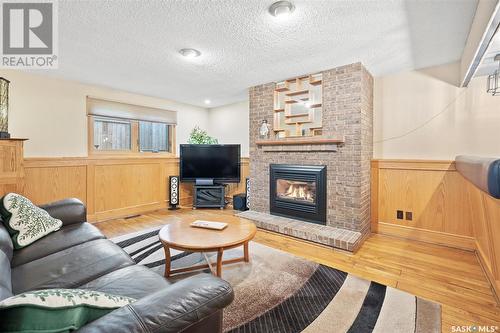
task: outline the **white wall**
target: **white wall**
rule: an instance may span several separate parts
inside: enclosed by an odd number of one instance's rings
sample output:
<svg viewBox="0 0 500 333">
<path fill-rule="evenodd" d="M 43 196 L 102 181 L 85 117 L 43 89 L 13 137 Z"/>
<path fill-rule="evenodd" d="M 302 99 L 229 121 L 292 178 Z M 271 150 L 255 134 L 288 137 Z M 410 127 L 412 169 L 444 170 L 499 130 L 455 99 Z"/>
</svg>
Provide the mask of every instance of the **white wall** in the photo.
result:
<svg viewBox="0 0 500 333">
<path fill-rule="evenodd" d="M 458 154 L 468 154 L 486 156 L 500 156 L 500 96 L 494 97 L 486 93 L 486 78 L 482 77 L 473 79 L 467 88 L 457 88 L 456 83 L 459 78 L 459 64 L 452 64 L 427 70 L 406 72 L 375 78 L 374 99 L 374 157 L 389 159 L 426 159 L 453 160 Z"/>
<path fill-rule="evenodd" d="M 247 100 L 242 102 L 236 103 L 209 109 L 209 134 L 219 140 L 219 143 L 232 144 L 238 143 L 241 144 L 241 157 L 249 157 L 249 105 Z"/>
<path fill-rule="evenodd" d="M 453 160 L 458 154 L 467 154 L 500 157 L 500 96 L 494 97 L 485 92 L 486 78 L 482 77 L 473 79 L 468 88 L 458 88 L 460 77 L 460 65 L 459 62 L 415 71 L 411 71 L 375 78 L 374 99 L 374 158 L 397 159 L 424 159 Z M 242 156 L 248 156 L 248 101 L 211 109 L 209 110 L 209 133 L 219 139 L 221 143 L 242 143 Z"/>
<path fill-rule="evenodd" d="M 498 138 L 500 131 L 500 96 L 494 97 L 485 92 L 485 78 L 474 78 L 468 88 L 458 88 L 456 84 L 459 79 L 459 64 L 455 64 L 423 70 L 406 72 L 375 78 L 374 101 L 374 158 L 417 159 L 454 159 L 457 154 L 469 154 L 500 157 L 500 142 Z M 247 157 L 249 153 L 249 126 L 248 101 L 210 109 L 201 108 L 173 101 L 129 93 L 121 91 L 12 70 L 1 70 L 0 75 L 11 80 L 10 95 L 9 130 L 14 137 L 26 137 L 25 155 L 29 157 L 58 157 L 87 156 L 87 123 L 85 99 L 87 95 L 141 105 L 178 111 L 177 143 L 185 143 L 193 127 L 197 125 L 206 130 L 222 143 L 240 143 L 242 147 L 242 156 Z"/>
<path fill-rule="evenodd" d="M 198 107 L 169 100 L 145 96 L 102 87 L 82 84 L 73 81 L 61 80 L 39 75 L 13 70 L 0 70 L 0 76 L 11 80 L 10 89 L 9 131 L 13 137 L 22 137 L 30 139 L 25 144 L 25 157 L 76 157 L 87 156 L 87 131 L 86 96 L 90 96 L 146 106 L 166 109 L 178 112 L 177 136 L 176 143 L 186 143 L 190 132 L 195 125 L 208 130 L 208 110 Z"/>
</svg>

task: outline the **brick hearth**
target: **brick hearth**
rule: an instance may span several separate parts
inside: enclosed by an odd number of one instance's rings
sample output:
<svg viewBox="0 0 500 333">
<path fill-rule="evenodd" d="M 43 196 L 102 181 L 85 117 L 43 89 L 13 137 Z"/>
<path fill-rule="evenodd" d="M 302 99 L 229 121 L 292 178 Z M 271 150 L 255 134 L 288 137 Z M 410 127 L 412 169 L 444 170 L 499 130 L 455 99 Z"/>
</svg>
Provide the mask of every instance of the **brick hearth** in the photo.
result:
<svg viewBox="0 0 500 333">
<path fill-rule="evenodd" d="M 362 242 L 362 233 L 344 229 L 303 222 L 298 220 L 254 211 L 246 211 L 236 215 L 255 221 L 256 227 L 295 237 L 350 251 L 355 251 Z"/>
<path fill-rule="evenodd" d="M 324 146 L 318 145 L 301 147 L 301 145 L 257 145 L 260 124 L 264 119 L 273 124 L 273 95 L 276 84 L 270 83 L 250 88 L 250 173 L 251 189 L 250 212 L 246 212 L 246 217 L 256 221 L 259 227 L 318 242 L 351 251 L 355 249 L 370 231 L 370 161 L 372 157 L 373 89 L 373 80 L 370 73 L 359 63 L 340 67 L 322 72 L 323 78 L 323 138 L 344 138 L 344 143 L 339 145 L 329 143 Z M 319 226 L 306 222 L 273 216 L 269 214 L 269 163 L 277 163 L 307 165 L 327 165 L 327 226 Z M 286 226 L 280 227 L 281 222 Z"/>
</svg>

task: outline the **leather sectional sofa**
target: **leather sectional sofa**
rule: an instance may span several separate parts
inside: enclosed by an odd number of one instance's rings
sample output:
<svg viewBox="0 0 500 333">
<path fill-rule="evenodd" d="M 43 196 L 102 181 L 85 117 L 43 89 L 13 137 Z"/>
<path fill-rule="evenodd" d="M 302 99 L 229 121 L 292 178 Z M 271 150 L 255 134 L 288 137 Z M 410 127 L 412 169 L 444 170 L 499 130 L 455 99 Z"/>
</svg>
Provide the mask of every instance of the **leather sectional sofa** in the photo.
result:
<svg viewBox="0 0 500 333">
<path fill-rule="evenodd" d="M 222 310 L 233 301 L 233 291 L 230 285 L 223 280 L 208 274 L 197 275 L 172 284 L 162 277 L 143 266 L 137 264 L 119 247 L 105 238 L 101 232 L 91 224 L 86 222 L 86 212 L 84 204 L 76 199 L 69 199 L 42 206 L 50 215 L 63 221 L 63 228 L 20 250 L 14 250 L 10 237 L 4 226 L 0 222 L 0 300 L 26 291 L 53 288 L 76 288 L 93 290 L 135 298 L 137 301 L 129 305 L 115 310 L 83 327 L 80 332 L 222 332 Z"/>
</svg>

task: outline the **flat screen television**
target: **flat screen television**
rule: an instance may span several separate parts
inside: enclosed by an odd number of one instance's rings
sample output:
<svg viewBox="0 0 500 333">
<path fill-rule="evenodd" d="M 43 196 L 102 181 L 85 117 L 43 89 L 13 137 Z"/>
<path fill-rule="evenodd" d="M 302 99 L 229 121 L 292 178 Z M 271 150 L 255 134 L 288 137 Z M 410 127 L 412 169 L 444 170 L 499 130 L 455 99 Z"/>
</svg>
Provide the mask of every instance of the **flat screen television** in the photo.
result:
<svg viewBox="0 0 500 333">
<path fill-rule="evenodd" d="M 201 179 L 209 179 L 216 183 L 236 183 L 240 182 L 240 144 L 222 144 L 208 145 L 186 144 L 180 144 L 180 179 L 184 182 L 194 182 Z"/>
</svg>

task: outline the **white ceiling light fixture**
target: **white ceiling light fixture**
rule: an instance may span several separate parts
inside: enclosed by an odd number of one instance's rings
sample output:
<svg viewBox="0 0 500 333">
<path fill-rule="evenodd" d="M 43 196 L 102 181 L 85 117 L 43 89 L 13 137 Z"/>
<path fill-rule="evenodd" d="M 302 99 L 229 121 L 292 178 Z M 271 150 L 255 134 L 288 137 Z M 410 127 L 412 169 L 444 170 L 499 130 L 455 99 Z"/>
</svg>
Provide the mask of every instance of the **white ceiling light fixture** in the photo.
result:
<svg viewBox="0 0 500 333">
<path fill-rule="evenodd" d="M 295 8 L 295 7 L 291 2 L 287 1 L 277 1 L 270 6 L 268 10 L 271 15 L 278 18 L 283 18 L 288 16 L 292 14 Z"/>
<path fill-rule="evenodd" d="M 211 100 L 207 99 L 206 100 L 205 98 L 204 103 L 207 105 L 211 104 Z"/>
<path fill-rule="evenodd" d="M 198 57 L 201 55 L 201 52 L 195 49 L 191 48 L 184 48 L 178 51 L 183 56 L 190 59 Z"/>
</svg>

